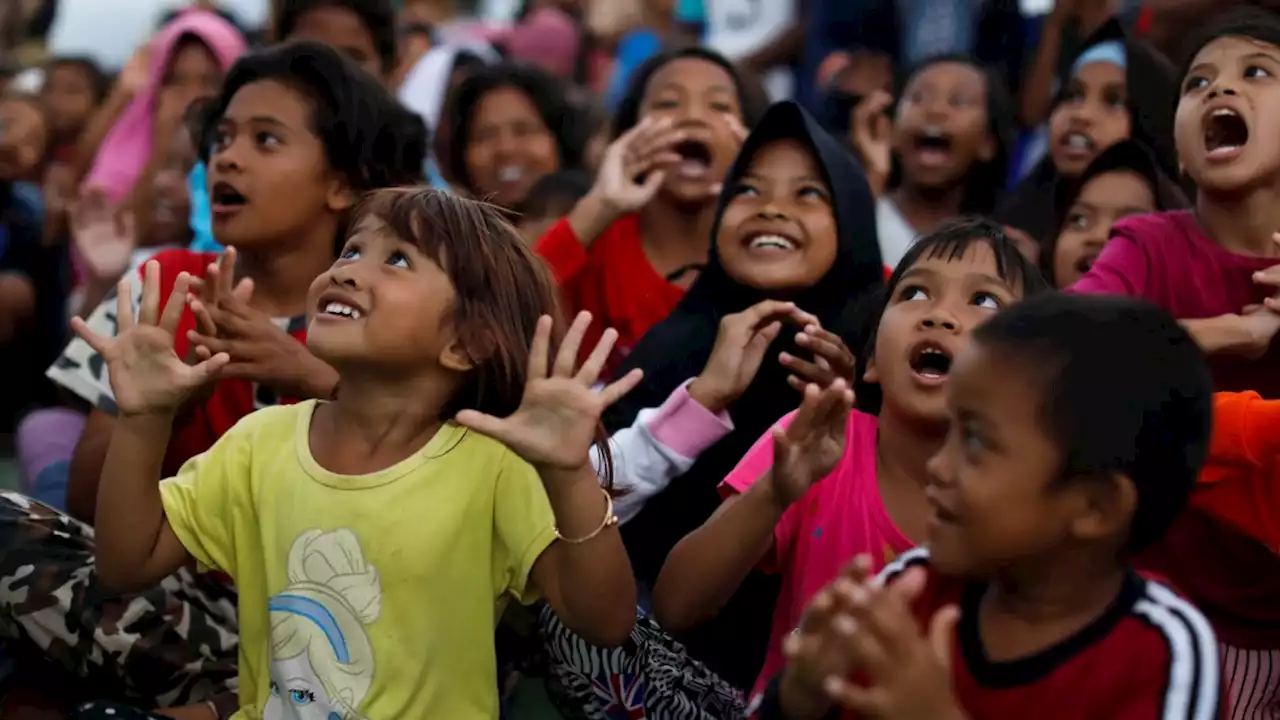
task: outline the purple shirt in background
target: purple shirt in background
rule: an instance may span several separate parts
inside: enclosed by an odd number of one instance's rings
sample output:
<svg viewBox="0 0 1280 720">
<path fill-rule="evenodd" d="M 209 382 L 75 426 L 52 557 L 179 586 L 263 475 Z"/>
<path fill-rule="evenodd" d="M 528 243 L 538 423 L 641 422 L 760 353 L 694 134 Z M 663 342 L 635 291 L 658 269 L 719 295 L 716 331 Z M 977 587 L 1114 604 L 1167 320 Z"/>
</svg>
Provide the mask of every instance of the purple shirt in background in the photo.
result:
<svg viewBox="0 0 1280 720">
<path fill-rule="evenodd" d="M 1253 282 L 1253 273 L 1280 263 L 1276 258 L 1263 258 L 1238 254 L 1223 249 L 1205 234 L 1190 211 L 1180 210 L 1135 216 L 1122 220 L 1113 227 L 1110 240 L 1090 271 L 1069 289 L 1075 292 L 1098 294 L 1118 294 L 1142 298 L 1161 306 L 1181 320 L 1202 319 L 1240 312 L 1246 305 L 1260 303 L 1269 294 L 1268 289 Z M 1255 390 L 1267 399 L 1280 399 L 1280 352 L 1274 344 L 1262 360 L 1250 361 L 1237 357 L 1216 356 L 1210 359 L 1217 391 Z"/>
</svg>

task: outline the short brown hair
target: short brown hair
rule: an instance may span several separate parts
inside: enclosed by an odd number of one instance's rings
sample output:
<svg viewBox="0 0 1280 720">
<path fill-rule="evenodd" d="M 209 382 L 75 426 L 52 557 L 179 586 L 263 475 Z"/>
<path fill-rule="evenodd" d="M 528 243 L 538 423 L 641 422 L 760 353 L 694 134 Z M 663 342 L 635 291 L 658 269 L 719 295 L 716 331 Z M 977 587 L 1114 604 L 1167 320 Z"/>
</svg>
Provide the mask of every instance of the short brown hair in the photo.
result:
<svg viewBox="0 0 1280 720">
<path fill-rule="evenodd" d="M 472 377 L 441 413 L 450 419 L 457 411 L 468 408 L 498 416 L 510 415 L 519 405 L 525 385 L 530 344 L 540 315 L 552 315 L 558 332 L 562 329 L 555 286 L 544 262 L 529 249 L 499 207 L 425 187 L 380 189 L 368 194 L 354 214 L 352 228 L 368 215 L 380 219 L 397 237 L 414 244 L 441 267 L 453 285 L 456 296 L 447 318 L 475 367 Z"/>
</svg>

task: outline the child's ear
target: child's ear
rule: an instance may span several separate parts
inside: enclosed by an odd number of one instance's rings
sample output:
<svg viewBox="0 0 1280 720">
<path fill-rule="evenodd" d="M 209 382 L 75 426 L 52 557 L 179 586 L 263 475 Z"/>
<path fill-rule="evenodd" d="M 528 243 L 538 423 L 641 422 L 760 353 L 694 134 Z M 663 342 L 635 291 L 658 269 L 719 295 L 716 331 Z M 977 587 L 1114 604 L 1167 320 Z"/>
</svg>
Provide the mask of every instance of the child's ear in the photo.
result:
<svg viewBox="0 0 1280 720">
<path fill-rule="evenodd" d="M 357 200 L 356 194 L 345 181 L 339 180 L 332 184 L 328 193 L 327 204 L 329 210 L 336 213 L 344 213 L 351 209 L 355 204 Z"/>
<path fill-rule="evenodd" d="M 471 371 L 476 365 L 459 338 L 454 337 L 441 353 L 438 360 L 441 366 L 454 372 L 463 373 Z"/>
<path fill-rule="evenodd" d="M 1129 525 L 1135 513 L 1138 499 L 1135 485 L 1128 476 L 1117 473 L 1095 478 L 1081 478 L 1071 492 L 1078 493 L 1081 500 L 1071 524 L 1071 535 L 1082 540 L 1101 540 L 1107 538 L 1127 535 Z"/>
<path fill-rule="evenodd" d="M 864 372 L 862 380 L 867 383 L 872 384 L 879 383 L 878 373 L 876 369 L 876 365 L 874 359 L 874 354 L 873 352 L 869 354 L 866 363 L 866 368 Z"/>
</svg>

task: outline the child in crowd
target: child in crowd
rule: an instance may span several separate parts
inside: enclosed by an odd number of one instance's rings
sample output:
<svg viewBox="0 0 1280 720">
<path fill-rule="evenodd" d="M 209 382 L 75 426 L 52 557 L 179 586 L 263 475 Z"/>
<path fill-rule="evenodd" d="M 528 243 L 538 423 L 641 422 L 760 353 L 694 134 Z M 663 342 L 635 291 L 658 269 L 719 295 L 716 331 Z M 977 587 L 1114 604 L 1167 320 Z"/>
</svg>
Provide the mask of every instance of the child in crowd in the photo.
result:
<svg viewBox="0 0 1280 720">
<path fill-rule="evenodd" d="M 1075 182 L 1060 184 L 1064 196 L 1056 203 L 1063 211 L 1057 236 L 1042 244 L 1040 250 L 1041 268 L 1055 287 L 1066 288 L 1078 281 L 1092 266 L 1108 240 L 1113 225 L 1127 216 L 1185 208 L 1189 204 L 1180 188 L 1163 173 L 1149 151 L 1134 141 L 1124 140 L 1113 145 L 1097 156 Z"/>
<path fill-rule="evenodd" d="M 530 189 L 522 201 L 515 206 L 514 211 L 520 216 L 516 227 L 528 243 L 533 244 L 557 221 L 571 210 L 589 191 L 592 183 L 591 176 L 581 171 L 563 170 L 542 176 Z"/>
<path fill-rule="evenodd" d="M 925 61 L 909 75 L 897 103 L 896 117 L 890 118 L 893 97 L 881 90 L 869 94 L 854 108 L 849 128 L 854 149 L 868 170 L 868 178 L 877 197 L 877 228 L 881 252 L 888 268 L 893 269 L 916 237 L 961 214 L 987 214 L 994 209 L 1005 176 L 1014 136 L 1013 114 L 1008 93 L 996 77 L 965 56 L 944 55 Z"/>
<path fill-rule="evenodd" d="M 309 40 L 321 43 L 337 50 L 386 84 L 392 79 L 397 60 L 395 9 L 392 0 L 282 0 L 274 4 L 273 27 L 275 37 L 281 41 L 298 40 Z"/>
<path fill-rule="evenodd" d="M 0 432 L 12 432 L 18 414 L 30 404 L 52 400 L 51 387 L 39 381 L 40 365 L 49 362 L 57 351 L 49 352 L 65 331 L 65 319 L 61 317 L 64 287 L 57 266 L 59 252 L 42 244 L 41 225 L 43 216 L 37 180 L 46 163 L 52 136 L 49 121 L 38 100 L 27 95 L 0 96 L 0 372 L 11 381 L 0 399 Z"/>
<path fill-rule="evenodd" d="M 724 501 L 707 522 L 679 542 L 666 560 L 654 594 L 655 614 L 664 627 L 677 631 L 698 626 L 716 614 L 754 569 L 782 575 L 783 589 L 774 611 L 768 654 L 755 690 L 782 667 L 782 641 L 798 622 L 806 604 L 855 554 L 870 554 L 877 568 L 925 538 L 928 506 L 922 490 L 927 474 L 923 463 L 944 443 L 948 426 L 945 395 L 953 359 L 966 345 L 971 331 L 1002 308 L 1047 289 L 1042 278 L 997 225 L 981 219 L 950 222 L 917 240 L 894 271 L 877 312 L 868 321 L 874 329 L 858 358 L 857 413 L 843 406 L 853 402 L 847 378 L 841 385 L 848 395 L 816 416 L 804 409 L 786 415 L 750 448 L 720 486 Z M 803 407 L 811 410 L 818 386 L 805 389 Z"/>
<path fill-rule="evenodd" d="M 862 555 L 832 586 L 817 595 L 787 643 L 788 664 L 759 708 L 759 718 L 821 718 L 834 704 L 845 717 L 997 718 L 1096 718 L 1212 720 L 1226 716 L 1215 635 L 1201 613 L 1167 586 L 1130 569 L 1133 554 L 1157 541 L 1188 502 L 1208 447 L 1212 388 L 1204 355 L 1169 313 L 1139 300 L 1048 294 L 1002 312 L 975 330 L 971 343 L 955 357 L 945 403 L 951 424 L 946 441 L 929 462 L 927 544 L 900 557 L 872 581 L 869 556 Z M 838 401 L 812 392 L 801 415 Z"/>
<path fill-rule="evenodd" d="M 651 589 L 670 547 L 714 512 L 718 499 L 714 488 L 759 434 L 798 401 L 789 374 L 826 384 L 853 371 L 841 334 L 862 291 L 880 287 L 882 268 L 874 242 L 873 202 L 860 169 L 847 152 L 794 103 L 782 103 L 771 107 L 746 141 L 725 182 L 712 231 L 715 241 L 707 266 L 673 313 L 651 330 L 626 360 L 623 368 L 642 368 L 647 379 L 605 417 L 611 433 L 633 425 L 643 411 L 662 405 L 667 410 L 695 403 L 711 416 L 707 431 L 687 430 L 667 445 L 691 460 L 669 484 L 638 489 L 647 500 L 622 531 L 641 586 Z M 731 717 L 744 709 L 743 693 L 758 672 L 767 640 L 767 619 L 778 590 L 770 578 L 759 575 L 713 624 L 673 639 L 646 617 L 639 619 L 631 648 L 600 650 L 572 634 L 548 612 L 542 615 L 552 666 L 554 696 L 563 712 L 601 711 L 611 700 L 590 690 L 596 667 L 610 668 L 609 687 L 638 677 L 643 697 L 612 697 L 612 702 L 644 703 L 658 718 Z M 620 465 L 630 477 L 637 475 L 638 456 L 622 452 Z M 792 244 L 785 252 L 769 244 Z"/>
<path fill-rule="evenodd" d="M 1170 109 L 1177 98 L 1177 74 L 1170 61 L 1143 43 L 1130 38 L 1115 19 L 1110 21 L 1097 30 L 1070 66 L 1070 72 L 1065 76 L 1049 117 L 1045 156 L 1004 200 L 994 216 L 999 221 L 1027 233 L 1036 243 L 1044 243 L 1058 231 L 1055 223 L 1062 211 L 1057 205 L 1061 183 L 1074 180 L 1098 154 L 1117 141 L 1131 138 L 1152 149 L 1166 176 L 1178 177 Z"/>
<path fill-rule="evenodd" d="M 64 56 L 54 58 L 45 64 L 43 83 L 40 90 L 40 97 L 49 117 L 53 138 L 53 161 L 64 163 L 72 161 L 75 146 L 94 112 L 106 97 L 110 84 L 107 77 L 95 61 L 88 57 Z"/>
<path fill-rule="evenodd" d="M 104 491 L 97 515 L 97 567 L 105 586 L 123 591 L 150 587 L 191 560 L 232 574 L 240 591 L 242 712 L 249 717 L 285 717 L 302 693 L 321 716 L 498 718 L 492 634 L 495 608 L 507 595 L 528 603 L 541 596 L 572 630 L 601 645 L 622 643 L 632 628 L 635 586 L 606 489 L 587 460 L 602 410 L 641 380 L 638 370 L 599 391 L 593 389 L 616 333 L 607 331 L 579 371 L 576 359 L 590 316 L 578 316 L 549 366 L 555 292 L 546 271 L 496 209 L 432 190 L 400 189 L 374 193 L 357 217 L 337 262 L 310 286 L 308 346 L 339 373 L 342 389 L 331 402 L 308 401 L 253 413 L 227 432 L 214 446 L 157 486 L 166 436 L 185 397 L 233 362 L 221 352 L 191 367 L 172 349 L 191 276 L 180 275 L 162 308 L 159 263 L 149 261 L 138 321 L 122 287 L 117 337 L 99 336 L 81 322 L 75 329 L 107 360 L 121 414 L 103 472 Z"/>
<path fill-rule="evenodd" d="M 538 67 L 503 63 L 478 69 L 465 77 L 447 98 L 444 138 L 436 144 L 444 176 L 454 190 L 510 209 L 520 202 L 540 178 L 561 169 L 578 169 L 586 139 L 580 110 L 569 101 L 566 84 Z"/>
<path fill-rule="evenodd" d="M 1264 129 L 1274 122 L 1280 88 L 1270 78 L 1280 75 L 1280 18 L 1266 10 L 1243 8 L 1206 28 L 1193 44 L 1182 73 L 1182 93 L 1176 112 L 1177 157 L 1197 189 L 1194 209 L 1130 217 L 1114 226 L 1111 239 L 1088 273 L 1071 288 L 1076 292 L 1124 294 L 1152 301 L 1177 316 L 1208 355 L 1217 391 L 1253 391 L 1267 399 L 1280 399 L 1280 353 L 1272 341 L 1280 328 L 1280 304 L 1275 303 L 1280 248 L 1272 236 L 1280 225 L 1280 147 Z M 1224 645 L 1224 663 L 1237 718 L 1245 719 L 1257 708 L 1280 709 L 1280 560 L 1272 550 L 1202 512 L 1185 512 L 1163 541 L 1144 557 L 1142 566 L 1164 574 L 1209 617 Z"/>
<path fill-rule="evenodd" d="M 164 472 L 171 474 L 257 408 L 299 398 L 331 396 L 337 373 L 305 350 L 306 289 L 333 261 L 356 199 L 367 190 L 421 182 L 421 161 L 428 145 L 421 120 L 398 104 L 376 80 L 325 46 L 301 41 L 247 56 L 235 66 L 211 106 L 197 146 L 208 165 L 216 235 L 239 251 L 222 256 L 175 249 L 157 255 L 161 288 L 167 294 L 183 273 L 202 279 L 190 311 L 182 314 L 173 347 L 182 358 L 228 352 L 231 360 L 185 409 L 170 432 Z M 16 583 L 20 567 L 40 566 L 49 602 L 0 604 L 1 611 L 56 662 L 71 672 L 122 687 L 124 696 L 153 707 L 194 700 L 234 687 L 236 640 L 234 592 L 223 580 L 185 570 L 140 594 L 108 601 L 98 590 L 92 567 L 93 533 L 88 527 L 16 495 L 0 497 L 0 554 L 12 561 L 0 573 Z M 72 459 L 67 501 L 73 515 L 91 520 L 98 500 L 98 481 L 118 411 L 102 357 L 80 340 L 74 340 L 49 372 L 53 379 L 94 407 Z M 114 333 L 119 317 L 112 297 L 86 319 L 86 326 L 103 336 Z M 121 616 L 168 629 L 168 639 L 139 645 Z M 141 301 L 142 279 L 130 273 L 125 289 L 135 306 Z M 38 526 L 57 527 L 58 532 L 31 532 Z M 203 598 L 190 606 L 180 597 Z"/>
<path fill-rule="evenodd" d="M 188 108 L 195 100 L 215 96 L 226 72 L 246 49 L 244 39 L 233 26 L 214 13 L 190 10 L 179 15 L 162 29 L 149 45 L 145 80 L 132 94 L 130 104 L 118 111 L 110 130 L 101 141 L 84 182 L 86 187 L 103 187 L 112 205 L 120 204 L 139 188 L 147 194 L 163 154 L 155 149 L 167 147 L 173 134 L 181 125 Z M 105 104 L 102 111 L 111 111 Z"/>
<path fill-rule="evenodd" d="M 759 89 L 750 87 L 737 69 L 719 54 L 698 47 L 657 54 L 637 69 L 614 118 L 615 140 L 605 154 L 591 191 L 535 244 L 534 249 L 550 263 L 568 308 L 590 310 L 598 321 L 591 331 L 597 337 L 606 325 L 619 331 L 618 355 L 611 360 L 610 369 L 623 359 L 645 333 L 674 309 L 704 266 L 722 180 L 747 130 L 756 123 L 764 107 Z"/>
</svg>

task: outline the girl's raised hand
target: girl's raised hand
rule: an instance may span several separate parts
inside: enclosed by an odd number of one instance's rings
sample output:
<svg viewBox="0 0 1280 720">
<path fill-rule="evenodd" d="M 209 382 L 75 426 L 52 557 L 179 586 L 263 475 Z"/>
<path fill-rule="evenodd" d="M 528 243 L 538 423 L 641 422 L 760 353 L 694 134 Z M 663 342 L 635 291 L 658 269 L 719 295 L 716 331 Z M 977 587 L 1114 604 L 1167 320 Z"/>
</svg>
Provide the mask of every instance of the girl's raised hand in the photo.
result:
<svg viewBox="0 0 1280 720">
<path fill-rule="evenodd" d="M 781 320 L 788 319 L 807 324 L 818 322 L 812 316 L 797 309 L 794 303 L 766 299 L 742 312 L 728 315 L 721 320 L 714 347 L 703 372 L 688 385 L 688 392 L 697 402 L 713 412 L 723 411 L 727 405 L 737 399 L 755 377 L 769 346 L 781 330 Z"/>
<path fill-rule="evenodd" d="M 88 271 L 95 280 L 108 283 L 117 280 L 128 270 L 133 252 L 136 246 L 136 231 L 134 215 L 128 207 L 112 208 L 102 188 L 93 187 L 85 190 L 81 197 L 71 203 L 69 210 L 69 227 L 74 244 Z"/>
<path fill-rule="evenodd" d="M 788 385 L 802 392 L 808 384 L 815 384 L 822 388 L 829 387 L 837 378 L 852 382 L 855 372 L 855 357 L 839 336 L 821 328 L 816 322 L 807 325 L 796 337 L 797 344 L 813 352 L 815 360 L 811 362 L 783 352 L 778 361 L 794 373 L 787 378 Z"/>
<path fill-rule="evenodd" d="M 772 432 L 774 441 L 774 462 L 769 476 L 774 494 L 779 503 L 785 507 L 796 501 L 815 483 L 831 472 L 844 453 L 846 444 L 846 427 L 855 397 L 846 380 L 838 379 L 824 390 L 813 384 L 805 387 L 801 406 L 789 425 L 784 429 L 775 427 Z"/>
<path fill-rule="evenodd" d="M 578 469 L 589 462 L 589 448 L 596 438 L 601 415 L 604 410 L 634 388 L 642 378 L 642 371 L 636 369 L 598 391 L 595 386 L 617 338 L 617 331 L 607 329 L 587 360 L 575 371 L 582 339 L 591 322 L 591 313 L 581 312 L 571 325 L 550 368 L 549 362 L 552 321 L 549 316 L 540 317 L 531 345 L 526 384 L 521 404 L 511 416 L 500 418 L 473 410 L 461 410 L 455 418 L 458 423 L 502 442 L 535 467 L 564 470 Z"/>
<path fill-rule="evenodd" d="M 612 143 L 605 151 L 595 185 L 591 192 L 615 214 L 620 215 L 636 211 L 652 199 L 665 179 L 665 171 L 660 167 L 680 161 L 680 157 L 672 148 L 687 137 L 685 131 L 676 128 L 670 118 L 657 119 L 646 117 Z"/>
<path fill-rule="evenodd" d="M 863 98 L 851 111 L 850 134 L 855 152 L 863 166 L 874 196 L 879 197 L 884 191 L 891 173 L 892 153 L 891 143 L 892 121 L 886 111 L 893 105 L 893 96 L 883 90 L 876 90 Z"/>
<path fill-rule="evenodd" d="M 73 330 L 102 357 L 107 364 L 114 399 L 122 416 L 174 414 L 192 391 L 212 378 L 230 359 L 225 353 L 219 353 L 193 366 L 184 362 L 174 351 L 174 335 L 183 311 L 191 277 L 184 272 L 177 278 L 172 291 L 162 310 L 160 304 L 160 265 L 155 261 L 149 261 L 144 268 L 144 282 L 141 304 L 136 322 L 127 279 L 121 281 L 117 294 L 118 331 L 114 339 L 97 335 L 79 316 L 71 320 Z"/>
</svg>

